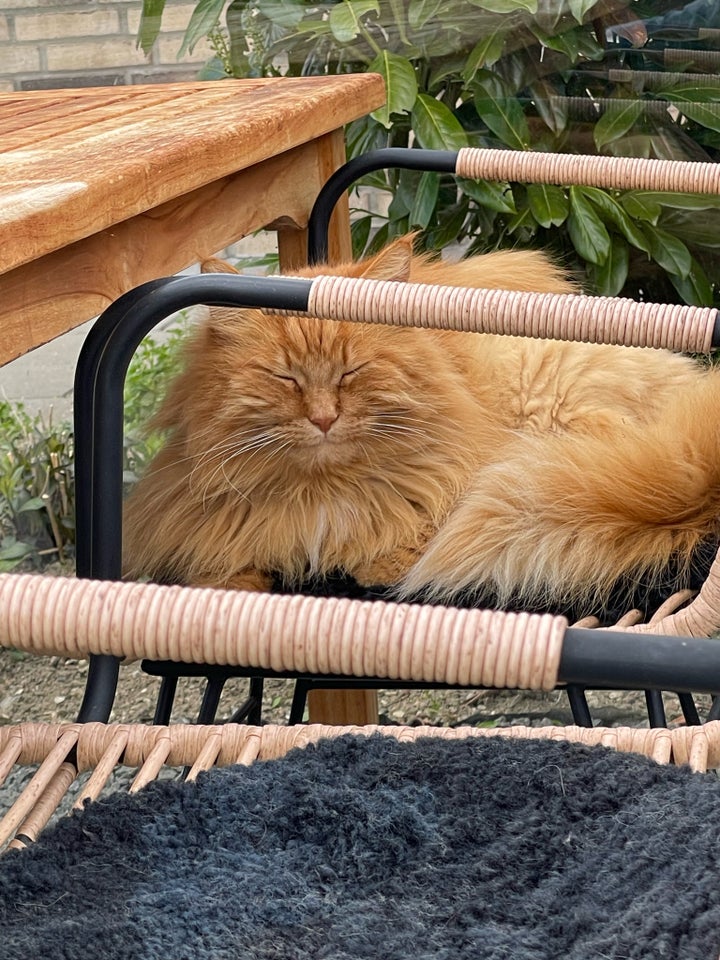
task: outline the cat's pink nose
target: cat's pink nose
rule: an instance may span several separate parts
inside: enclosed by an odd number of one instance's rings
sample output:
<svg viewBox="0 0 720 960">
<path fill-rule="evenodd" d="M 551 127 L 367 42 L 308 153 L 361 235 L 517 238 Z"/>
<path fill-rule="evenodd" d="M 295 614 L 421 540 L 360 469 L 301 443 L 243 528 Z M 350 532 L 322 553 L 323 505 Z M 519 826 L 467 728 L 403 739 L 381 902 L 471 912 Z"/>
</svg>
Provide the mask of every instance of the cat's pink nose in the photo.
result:
<svg viewBox="0 0 720 960">
<path fill-rule="evenodd" d="M 326 435 L 338 418 L 338 414 L 333 414 L 331 415 L 324 415 L 309 418 L 311 423 L 318 427 Z"/>
</svg>

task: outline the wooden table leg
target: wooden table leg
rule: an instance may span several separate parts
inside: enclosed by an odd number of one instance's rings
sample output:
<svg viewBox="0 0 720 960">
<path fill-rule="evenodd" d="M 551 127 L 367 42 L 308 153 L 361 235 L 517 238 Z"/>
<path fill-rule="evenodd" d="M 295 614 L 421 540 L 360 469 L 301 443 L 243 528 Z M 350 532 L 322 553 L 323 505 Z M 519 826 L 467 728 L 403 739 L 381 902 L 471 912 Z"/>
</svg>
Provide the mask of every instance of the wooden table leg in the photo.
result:
<svg viewBox="0 0 720 960">
<path fill-rule="evenodd" d="M 311 690 L 308 697 L 308 709 L 310 722 L 335 725 L 355 725 L 376 724 L 378 720 L 378 710 L 377 693 L 374 689 L 319 689 Z"/>
</svg>

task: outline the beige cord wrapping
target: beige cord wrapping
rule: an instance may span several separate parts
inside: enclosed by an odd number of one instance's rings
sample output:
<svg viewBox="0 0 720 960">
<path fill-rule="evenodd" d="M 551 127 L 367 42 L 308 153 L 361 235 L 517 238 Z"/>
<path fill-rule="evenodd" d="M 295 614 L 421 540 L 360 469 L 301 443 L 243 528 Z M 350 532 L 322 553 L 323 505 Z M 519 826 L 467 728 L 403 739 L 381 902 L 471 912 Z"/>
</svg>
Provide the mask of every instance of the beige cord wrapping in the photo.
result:
<svg viewBox="0 0 720 960">
<path fill-rule="evenodd" d="M 715 163 L 588 155 L 471 148 L 460 148 L 455 169 L 457 175 L 472 179 L 534 183 L 547 183 L 566 186 L 583 185 L 626 190 L 650 190 L 707 194 L 720 194 L 720 168 Z"/>
<path fill-rule="evenodd" d="M 21 745 L 16 757 L 18 764 L 42 763 L 43 785 L 37 783 L 37 774 L 0 821 L 0 845 L 24 846 L 23 836 L 33 841 L 49 820 L 79 770 L 95 769 L 75 806 L 81 806 L 84 797 L 97 798 L 112 769 L 120 761 L 119 746 L 127 745 L 121 759 L 125 767 L 140 767 L 140 772 L 130 788 L 131 793 L 155 779 L 164 767 L 192 766 L 189 780 L 212 765 L 245 764 L 282 757 L 292 748 L 305 747 L 323 738 L 333 738 L 349 734 L 369 736 L 377 733 L 407 743 L 426 736 L 451 740 L 472 737 L 502 737 L 567 741 L 587 746 L 600 745 L 621 751 L 645 755 L 660 763 L 688 764 L 696 772 L 720 766 L 720 722 L 715 721 L 700 727 L 675 729 L 554 727 L 534 728 L 519 726 L 489 729 L 470 727 L 334 726 L 314 725 L 254 727 L 236 724 L 213 726 L 177 725 L 168 727 L 90 723 L 84 725 L 27 723 L 12 727 L 0 727 L 0 755 Z M 77 763 L 65 762 L 66 755 L 75 746 Z M 89 789 L 97 774 L 99 786 Z M 18 840 L 11 840 L 16 831 L 22 834 Z"/>
<path fill-rule="evenodd" d="M 38 653 L 85 657 L 91 654 L 107 654 L 129 659 L 173 660 L 186 663 L 237 665 L 252 668 L 421 681 L 435 681 L 474 686 L 552 689 L 557 681 L 557 671 L 567 621 L 560 617 L 301 596 L 290 596 L 117 582 L 7 574 L 0 575 L 0 645 Z"/>
<path fill-rule="evenodd" d="M 661 607 L 648 623 L 622 627 L 625 631 L 630 632 L 692 637 L 711 637 L 720 631 L 720 551 L 714 560 L 707 577 L 696 597 L 686 606 L 668 613 Z M 673 595 L 682 599 L 687 598 L 689 591 L 681 595 Z M 669 603 L 674 599 L 670 598 Z"/>
<path fill-rule="evenodd" d="M 530 337 L 662 348 L 680 352 L 706 353 L 710 351 L 717 312 L 714 308 L 640 302 L 622 298 L 478 289 L 327 276 L 313 280 L 308 300 L 308 315 L 327 319 Z M 276 314 L 284 311 L 267 310 Z"/>
</svg>

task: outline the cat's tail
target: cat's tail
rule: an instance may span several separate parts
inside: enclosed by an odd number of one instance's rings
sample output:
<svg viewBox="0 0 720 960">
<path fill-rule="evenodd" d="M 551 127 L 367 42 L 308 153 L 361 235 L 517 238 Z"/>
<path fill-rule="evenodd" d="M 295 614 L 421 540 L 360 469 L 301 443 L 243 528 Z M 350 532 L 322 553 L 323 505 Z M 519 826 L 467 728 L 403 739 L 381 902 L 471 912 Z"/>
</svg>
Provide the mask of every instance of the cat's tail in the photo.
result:
<svg viewBox="0 0 720 960">
<path fill-rule="evenodd" d="M 579 435 L 518 436 L 504 460 L 481 467 L 467 494 L 398 587 L 397 597 L 423 596 L 430 600 L 450 601 L 462 594 L 490 592 L 502 603 L 512 597 L 534 601 L 598 601 L 622 578 L 652 582 L 670 565 L 689 565 L 696 547 L 720 532 L 720 374 L 702 378 L 653 424 L 619 423 L 616 437 Z"/>
</svg>

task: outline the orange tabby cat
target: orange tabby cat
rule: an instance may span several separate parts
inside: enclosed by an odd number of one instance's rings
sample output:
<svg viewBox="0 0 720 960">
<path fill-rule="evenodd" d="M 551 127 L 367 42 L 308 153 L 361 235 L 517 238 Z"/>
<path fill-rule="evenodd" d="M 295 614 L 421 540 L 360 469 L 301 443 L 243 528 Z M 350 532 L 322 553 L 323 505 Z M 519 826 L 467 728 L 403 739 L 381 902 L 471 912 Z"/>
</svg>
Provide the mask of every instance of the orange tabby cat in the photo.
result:
<svg viewBox="0 0 720 960">
<path fill-rule="evenodd" d="M 683 357 L 658 351 L 268 316 L 252 310 L 213 309 L 188 348 L 186 370 L 174 383 L 156 421 L 170 437 L 125 506 L 125 573 L 196 584 L 266 590 L 275 575 L 289 585 L 339 570 L 363 584 L 393 584 L 396 597 L 421 594 L 446 601 L 464 592 L 491 594 L 500 605 L 512 599 L 551 604 L 592 601 L 620 579 L 653 578 L 675 560 L 681 569 L 705 540 L 719 533 L 720 435 L 715 423 L 720 397 L 720 374 Z M 298 271 L 303 277 L 324 273 L 461 286 L 563 292 L 576 290 L 559 269 L 538 252 L 497 252 L 452 264 L 412 254 L 412 237 L 403 237 L 366 262 Z"/>
</svg>

